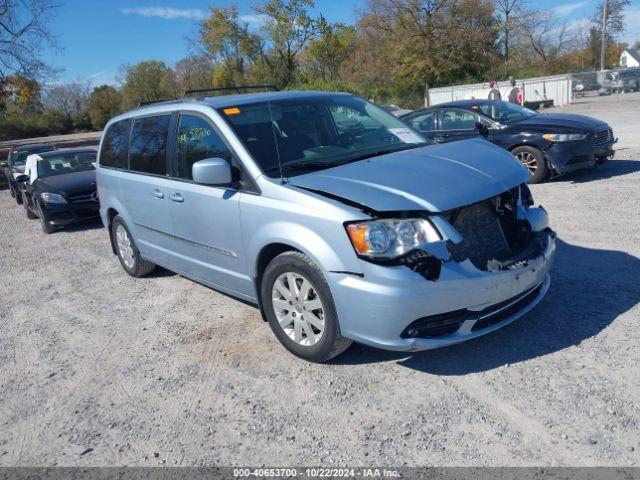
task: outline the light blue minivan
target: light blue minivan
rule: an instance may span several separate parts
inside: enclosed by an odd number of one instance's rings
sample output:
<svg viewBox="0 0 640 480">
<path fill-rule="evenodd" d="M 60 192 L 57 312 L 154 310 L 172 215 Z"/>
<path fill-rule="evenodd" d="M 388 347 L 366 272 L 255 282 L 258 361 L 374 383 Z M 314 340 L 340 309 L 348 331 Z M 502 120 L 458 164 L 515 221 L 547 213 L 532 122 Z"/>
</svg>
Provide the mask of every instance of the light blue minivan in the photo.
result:
<svg viewBox="0 0 640 480">
<path fill-rule="evenodd" d="M 97 177 L 102 219 L 109 232 L 112 247 L 127 274 L 137 277 L 151 273 L 156 264 L 230 295 L 257 305 L 280 342 L 295 355 L 313 361 L 325 361 L 341 353 L 354 341 L 384 349 L 413 351 L 450 345 L 489 333 L 517 319 L 539 303 L 549 288 L 549 271 L 556 243 L 544 208 L 535 206 L 526 182 L 529 173 L 506 151 L 479 139 L 434 146 L 399 120 L 353 94 L 314 92 L 265 92 L 172 101 L 142 107 L 112 119 L 105 128 L 98 158 Z"/>
</svg>

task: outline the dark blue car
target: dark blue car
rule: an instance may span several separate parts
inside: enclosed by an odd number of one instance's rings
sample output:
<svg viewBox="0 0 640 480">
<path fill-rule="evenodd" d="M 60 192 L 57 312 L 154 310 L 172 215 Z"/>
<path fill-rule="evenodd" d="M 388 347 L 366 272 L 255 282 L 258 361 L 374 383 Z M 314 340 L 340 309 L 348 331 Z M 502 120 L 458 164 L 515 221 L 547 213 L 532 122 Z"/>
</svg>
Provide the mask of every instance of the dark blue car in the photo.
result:
<svg viewBox="0 0 640 480">
<path fill-rule="evenodd" d="M 607 123 L 583 115 L 538 113 L 515 104 L 500 101 L 480 100 L 468 100 L 442 104 L 413 112 L 403 117 L 403 121 L 437 144 L 476 137 L 483 138 L 510 151 L 527 167 L 531 174 L 529 183 L 539 183 L 547 178 L 594 165 L 614 156 L 613 146 L 616 141 L 611 128 Z"/>
</svg>

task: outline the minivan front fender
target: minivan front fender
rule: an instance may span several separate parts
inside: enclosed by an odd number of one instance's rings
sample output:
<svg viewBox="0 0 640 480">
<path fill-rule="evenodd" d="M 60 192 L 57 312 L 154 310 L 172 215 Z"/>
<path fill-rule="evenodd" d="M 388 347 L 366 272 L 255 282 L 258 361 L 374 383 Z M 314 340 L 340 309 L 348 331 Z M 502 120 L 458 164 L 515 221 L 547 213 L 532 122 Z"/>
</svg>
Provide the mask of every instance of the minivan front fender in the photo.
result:
<svg viewBox="0 0 640 480">
<path fill-rule="evenodd" d="M 329 234 L 323 236 L 310 228 L 298 224 L 282 221 L 268 224 L 253 232 L 247 246 L 248 258 L 253 259 L 252 272 L 255 279 L 261 275 L 261 259 L 265 250 L 274 245 L 284 245 L 289 246 L 291 250 L 297 250 L 305 254 L 325 273 L 334 271 L 358 273 L 362 273 L 359 261 L 349 241 L 345 230 L 343 238 L 337 238 L 334 231 Z M 328 238 L 335 238 L 331 245 L 326 239 Z"/>
</svg>

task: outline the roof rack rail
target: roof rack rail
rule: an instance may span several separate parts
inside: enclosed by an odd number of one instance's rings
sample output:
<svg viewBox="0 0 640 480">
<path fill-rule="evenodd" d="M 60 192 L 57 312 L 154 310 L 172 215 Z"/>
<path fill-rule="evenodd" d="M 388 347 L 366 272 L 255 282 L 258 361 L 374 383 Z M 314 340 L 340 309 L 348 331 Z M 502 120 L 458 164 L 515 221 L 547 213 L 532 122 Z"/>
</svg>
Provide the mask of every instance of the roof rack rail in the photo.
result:
<svg viewBox="0 0 640 480">
<path fill-rule="evenodd" d="M 279 91 L 278 87 L 274 85 L 251 85 L 247 86 L 239 86 L 223 87 L 202 89 L 188 90 L 184 93 L 183 98 L 193 94 L 211 92 L 215 92 L 234 91 L 240 94 L 244 91 L 249 90 L 254 90 L 261 89 L 275 91 Z"/>
<path fill-rule="evenodd" d="M 178 101 L 175 99 L 159 99 L 161 100 L 143 101 L 138 103 L 138 108 L 144 106 L 161 103 L 166 103 Z"/>
</svg>

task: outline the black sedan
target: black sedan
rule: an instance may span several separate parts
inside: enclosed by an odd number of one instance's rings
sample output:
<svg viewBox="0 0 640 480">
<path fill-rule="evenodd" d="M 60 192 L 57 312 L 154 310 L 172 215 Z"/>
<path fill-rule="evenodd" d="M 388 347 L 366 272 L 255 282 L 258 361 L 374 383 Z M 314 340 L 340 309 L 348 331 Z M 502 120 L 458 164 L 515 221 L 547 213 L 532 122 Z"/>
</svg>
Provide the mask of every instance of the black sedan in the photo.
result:
<svg viewBox="0 0 640 480">
<path fill-rule="evenodd" d="M 26 158 L 30 155 L 35 153 L 52 151 L 56 149 L 55 145 L 48 143 L 39 143 L 37 144 L 29 144 L 11 147 L 6 162 L 1 162 L 0 166 L 3 170 L 3 173 L 9 186 L 10 192 L 12 196 L 18 204 L 22 204 L 22 198 L 20 194 L 20 188 L 15 179 L 24 172 Z"/>
<path fill-rule="evenodd" d="M 569 114 L 556 114 L 538 113 L 515 104 L 500 101 L 480 100 L 468 100 L 442 104 L 416 111 L 403 117 L 403 121 L 437 144 L 475 137 L 481 137 L 508 150 L 526 166 L 531 174 L 529 183 L 538 183 L 550 176 L 555 176 L 602 162 L 614 155 L 613 145 L 616 141 L 611 128 L 607 123 L 585 116 Z"/>
<path fill-rule="evenodd" d="M 96 150 L 86 149 L 76 149 L 60 150 L 32 155 L 27 160 L 25 173 L 16 179 L 21 185 L 21 193 L 27 217 L 31 219 L 39 218 L 44 232 L 51 233 L 61 227 L 99 216 L 99 204 L 96 185 L 95 170 Z"/>
</svg>

